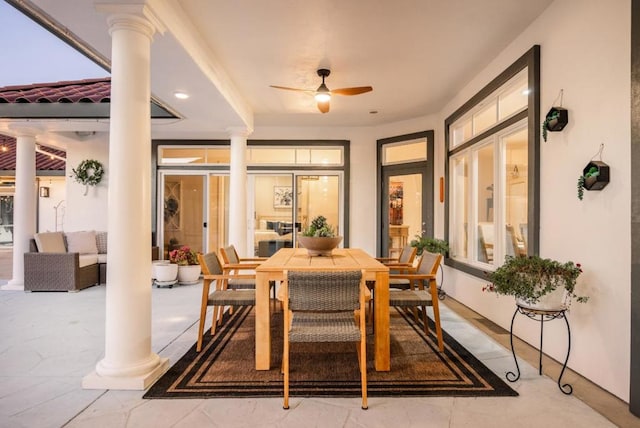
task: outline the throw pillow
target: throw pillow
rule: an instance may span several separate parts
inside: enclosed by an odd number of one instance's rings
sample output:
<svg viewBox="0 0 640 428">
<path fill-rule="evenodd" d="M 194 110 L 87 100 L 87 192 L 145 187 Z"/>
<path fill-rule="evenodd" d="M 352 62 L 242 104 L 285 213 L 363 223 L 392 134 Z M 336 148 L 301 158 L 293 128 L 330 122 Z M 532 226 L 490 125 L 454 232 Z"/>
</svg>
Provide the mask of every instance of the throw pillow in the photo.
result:
<svg viewBox="0 0 640 428">
<path fill-rule="evenodd" d="M 68 253 L 93 254 L 98 254 L 95 231 L 79 231 L 77 232 L 70 232 L 66 233 L 67 242 L 68 248 Z"/>
<path fill-rule="evenodd" d="M 99 254 L 106 254 L 107 252 L 107 232 L 96 232 L 96 241 L 97 249 Z"/>
<path fill-rule="evenodd" d="M 66 251 L 62 232 L 47 232 L 45 233 L 38 233 L 34 235 L 34 237 L 38 251 L 44 253 L 65 253 Z"/>
</svg>

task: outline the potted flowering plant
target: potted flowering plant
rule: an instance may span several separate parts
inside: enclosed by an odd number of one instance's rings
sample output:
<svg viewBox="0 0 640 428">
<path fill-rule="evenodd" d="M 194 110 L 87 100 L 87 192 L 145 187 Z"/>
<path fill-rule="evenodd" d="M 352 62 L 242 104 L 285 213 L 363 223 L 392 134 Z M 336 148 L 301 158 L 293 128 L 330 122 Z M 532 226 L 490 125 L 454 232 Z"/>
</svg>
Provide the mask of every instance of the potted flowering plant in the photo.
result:
<svg viewBox="0 0 640 428">
<path fill-rule="evenodd" d="M 179 248 L 169 252 L 169 261 L 178 265 L 178 282 L 183 285 L 190 284 L 194 284 L 198 282 L 201 271 L 197 256 L 198 253 L 187 246 L 183 246 Z"/>
<path fill-rule="evenodd" d="M 193 265 L 198 265 L 197 252 L 191 249 L 187 246 L 183 246 L 179 248 L 169 252 L 169 258 L 171 263 L 175 263 L 180 266 Z"/>
<path fill-rule="evenodd" d="M 554 260 L 541 258 L 537 256 L 521 257 L 506 256 L 505 263 L 494 271 L 486 274 L 491 283 L 484 287 L 483 290 L 505 295 L 511 295 L 515 297 L 518 305 L 529 309 L 552 310 L 560 310 L 567 309 L 572 299 L 582 303 L 587 301 L 589 297 L 576 295 L 575 290 L 577 279 L 582 272 L 581 265 L 570 262 L 562 263 Z"/>
</svg>

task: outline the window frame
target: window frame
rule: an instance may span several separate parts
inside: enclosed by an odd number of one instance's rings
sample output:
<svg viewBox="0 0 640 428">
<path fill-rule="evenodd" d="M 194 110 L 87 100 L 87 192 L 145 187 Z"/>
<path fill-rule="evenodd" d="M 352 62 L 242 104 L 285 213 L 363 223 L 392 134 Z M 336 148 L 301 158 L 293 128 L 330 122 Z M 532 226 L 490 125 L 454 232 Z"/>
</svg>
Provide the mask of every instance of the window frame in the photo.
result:
<svg viewBox="0 0 640 428">
<path fill-rule="evenodd" d="M 452 201 L 450 190 L 450 163 L 453 157 L 460 152 L 468 150 L 477 144 L 484 144 L 488 139 L 514 125 L 526 118 L 528 134 L 528 169 L 527 240 L 527 255 L 539 255 L 540 160 L 540 45 L 535 45 L 489 83 L 446 119 L 444 124 L 445 146 L 445 199 L 445 236 L 447 240 L 451 240 L 450 221 L 450 208 Z M 475 109 L 524 69 L 526 69 L 529 88 L 527 108 L 506 118 L 459 145 L 451 147 L 451 130 L 456 121 L 476 112 Z M 453 260 L 448 254 L 444 261 L 446 265 L 480 278 L 486 278 L 485 269 L 461 260 Z M 477 184 L 474 179 L 470 177 L 469 188 Z M 495 167 L 500 168 L 500 164 Z"/>
</svg>

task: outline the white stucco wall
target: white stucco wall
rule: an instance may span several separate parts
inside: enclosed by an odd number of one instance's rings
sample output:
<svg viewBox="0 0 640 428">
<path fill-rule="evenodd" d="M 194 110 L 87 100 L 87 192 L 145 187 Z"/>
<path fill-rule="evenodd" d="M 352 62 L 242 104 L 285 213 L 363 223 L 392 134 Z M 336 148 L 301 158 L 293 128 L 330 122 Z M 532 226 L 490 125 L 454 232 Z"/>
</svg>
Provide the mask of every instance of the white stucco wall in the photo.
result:
<svg viewBox="0 0 640 428">
<path fill-rule="evenodd" d="M 587 304 L 574 304 L 569 315 L 572 332 L 570 367 L 624 400 L 628 402 L 630 351 L 630 17 L 630 1 L 556 0 L 534 23 L 452 100 L 442 112 L 437 141 L 443 145 L 442 124 L 444 119 L 532 46 L 541 45 L 541 113 L 545 115 L 558 96 L 560 89 L 564 90 L 564 107 L 569 109 L 569 123 L 562 133 L 550 133 L 548 142 L 541 142 L 541 159 L 540 256 L 564 261 L 571 260 L 582 264 L 584 272 L 579 279 L 580 291 L 592 297 Z M 480 290 L 487 282 L 447 268 L 446 275 L 447 293 L 508 330 L 514 307 L 512 297 L 495 297 Z M 582 203 L 576 196 L 577 179 L 584 167 L 596 153 L 601 143 L 605 144 L 602 160 L 611 167 L 611 183 L 602 191 L 586 192 Z M 563 362 L 567 346 L 566 329 L 562 320 L 545 324 L 544 352 Z M 539 339 L 539 323 L 517 318 L 515 331 L 518 336 L 537 346 Z"/>
<path fill-rule="evenodd" d="M 109 176 L 108 135 L 99 133 L 80 141 L 67 143 L 67 158 L 65 175 L 67 176 L 66 185 L 66 210 L 64 231 L 90 230 L 107 230 L 108 208 L 108 188 Z M 76 182 L 72 177 L 72 168 L 76 168 L 85 159 L 95 159 L 102 163 L 105 170 L 102 180 L 97 186 L 90 186 L 85 196 L 85 186 Z M 135 207 L 112 207 L 118 209 L 138 209 Z"/>
</svg>

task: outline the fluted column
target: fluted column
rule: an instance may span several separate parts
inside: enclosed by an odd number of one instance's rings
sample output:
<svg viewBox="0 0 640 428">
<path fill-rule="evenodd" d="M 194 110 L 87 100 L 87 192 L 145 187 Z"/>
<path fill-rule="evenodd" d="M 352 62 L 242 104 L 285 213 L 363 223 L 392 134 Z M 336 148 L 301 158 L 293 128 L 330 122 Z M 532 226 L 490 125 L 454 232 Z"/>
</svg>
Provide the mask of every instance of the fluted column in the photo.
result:
<svg viewBox="0 0 640 428">
<path fill-rule="evenodd" d="M 248 226 L 247 209 L 247 161 L 246 157 L 247 147 L 247 138 L 250 133 L 246 128 L 229 128 L 231 142 L 230 181 L 229 214 L 229 244 L 233 244 L 241 256 L 245 257 L 254 254 L 248 254 L 247 249 L 247 230 Z"/>
<path fill-rule="evenodd" d="M 110 207 L 119 207 L 109 211 L 108 226 L 108 249 L 106 297 L 105 354 L 94 371 L 83 379 L 83 387 L 93 389 L 145 389 L 168 369 L 168 360 L 160 358 L 151 348 L 151 215 L 150 66 L 150 46 L 155 28 L 144 13 L 134 15 L 131 4 L 126 7 L 123 14 L 120 6 L 112 6 L 108 20 L 112 43 L 111 100 L 109 155 L 109 186 L 108 201 Z"/>
<path fill-rule="evenodd" d="M 35 155 L 36 143 L 35 130 L 24 129 L 17 132 L 16 156 L 15 189 L 13 209 L 13 268 L 12 279 L 1 289 L 6 290 L 24 290 L 24 253 L 29 251 L 29 241 L 36 232 L 36 174 Z"/>
</svg>

